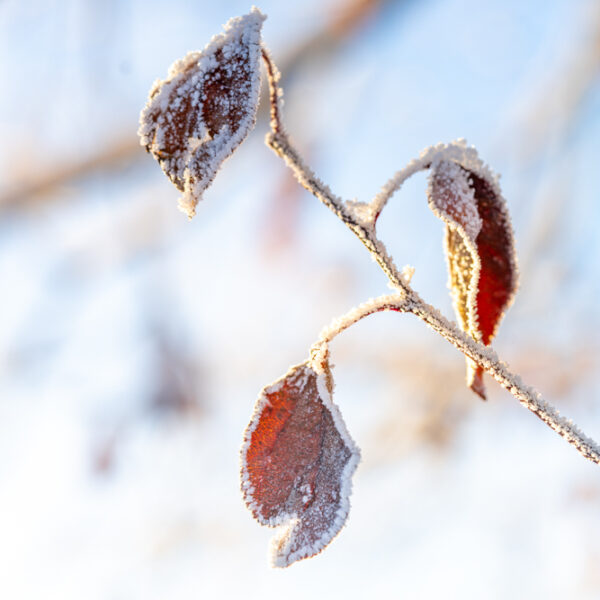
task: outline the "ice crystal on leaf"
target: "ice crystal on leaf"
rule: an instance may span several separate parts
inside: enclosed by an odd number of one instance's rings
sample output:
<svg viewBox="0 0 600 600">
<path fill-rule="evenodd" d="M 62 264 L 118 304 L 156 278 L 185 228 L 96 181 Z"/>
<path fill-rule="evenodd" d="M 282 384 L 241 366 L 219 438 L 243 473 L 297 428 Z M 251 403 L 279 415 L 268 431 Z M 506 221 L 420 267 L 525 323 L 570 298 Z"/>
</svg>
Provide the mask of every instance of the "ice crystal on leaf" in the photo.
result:
<svg viewBox="0 0 600 600">
<path fill-rule="evenodd" d="M 270 553 L 273 566 L 286 567 L 298 560 L 316 555 L 334 538 L 343 526 L 348 514 L 352 475 L 358 463 L 360 454 L 349 434 L 338 410 L 331 398 L 333 384 L 326 358 L 312 362 L 308 361 L 291 368 L 283 378 L 264 388 L 258 399 L 252 419 L 245 433 L 241 455 L 242 467 L 242 489 L 246 504 L 260 523 L 269 526 L 286 525 L 273 539 Z"/>
<path fill-rule="evenodd" d="M 476 340 L 488 346 L 496 332 L 501 318 L 513 299 L 517 285 L 517 268 L 511 223 L 505 201 L 501 194 L 496 181 L 492 179 L 486 169 L 471 169 L 449 160 L 439 160 L 432 163 L 428 195 L 429 204 L 434 212 L 446 223 L 445 234 L 445 247 L 450 275 L 449 283 L 453 297 L 455 310 L 461 328 Z M 470 388 L 485 399 L 485 388 L 483 382 L 483 369 L 467 358 L 467 382 Z"/>
<path fill-rule="evenodd" d="M 204 50 L 191 52 L 171 66 L 166 80 L 156 80 L 150 92 L 149 99 L 140 116 L 139 134 L 141 143 L 159 162 L 165 173 L 183 194 L 179 202 L 180 208 L 191 218 L 203 193 L 213 180 L 222 163 L 245 138 L 255 123 L 260 87 L 260 30 L 265 17 L 254 7 L 249 14 L 232 19 L 225 25 L 224 32 L 214 37 Z"/>
</svg>

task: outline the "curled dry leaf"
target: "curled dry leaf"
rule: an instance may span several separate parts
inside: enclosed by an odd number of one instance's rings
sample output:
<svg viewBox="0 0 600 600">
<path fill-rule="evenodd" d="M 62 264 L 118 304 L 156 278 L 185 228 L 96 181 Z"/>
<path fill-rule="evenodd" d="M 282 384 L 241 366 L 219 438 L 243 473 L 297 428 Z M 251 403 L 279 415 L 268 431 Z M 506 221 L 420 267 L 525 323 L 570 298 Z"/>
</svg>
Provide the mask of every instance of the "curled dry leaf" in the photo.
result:
<svg viewBox="0 0 600 600">
<path fill-rule="evenodd" d="M 326 361 L 322 360 L 318 366 L 308 361 L 291 368 L 284 377 L 263 389 L 258 399 L 252 419 L 246 430 L 241 455 L 242 490 L 246 504 L 260 523 L 269 526 L 287 525 L 272 541 L 271 558 L 273 566 L 286 567 L 298 560 L 316 555 L 335 537 L 345 523 L 348 514 L 351 479 L 359 460 L 360 452 L 349 435 L 338 409 L 331 400 L 332 378 Z"/>
<path fill-rule="evenodd" d="M 180 208 L 191 218 L 195 213 L 195 208 L 206 188 L 210 185 L 223 162 L 245 138 L 254 125 L 260 90 L 260 30 L 265 17 L 254 7 L 248 15 L 231 19 L 226 25 L 223 33 L 214 37 L 204 50 L 191 52 L 171 66 L 166 80 L 156 80 L 150 92 L 149 99 L 140 116 L 139 136 L 142 144 L 159 162 L 163 170 L 183 195 L 179 202 Z"/>
<path fill-rule="evenodd" d="M 445 234 L 445 247 L 449 270 L 449 282 L 459 325 L 476 340 L 488 345 L 494 336 L 502 316 L 511 303 L 517 288 L 517 266 L 512 229 L 506 203 L 492 174 L 481 163 L 471 157 L 468 165 L 448 160 L 440 160 L 432 164 L 428 194 L 428 199 L 431 209 L 446 223 Z M 483 370 L 467 358 L 467 385 L 485 400 L 485 388 L 483 382 Z"/>
</svg>

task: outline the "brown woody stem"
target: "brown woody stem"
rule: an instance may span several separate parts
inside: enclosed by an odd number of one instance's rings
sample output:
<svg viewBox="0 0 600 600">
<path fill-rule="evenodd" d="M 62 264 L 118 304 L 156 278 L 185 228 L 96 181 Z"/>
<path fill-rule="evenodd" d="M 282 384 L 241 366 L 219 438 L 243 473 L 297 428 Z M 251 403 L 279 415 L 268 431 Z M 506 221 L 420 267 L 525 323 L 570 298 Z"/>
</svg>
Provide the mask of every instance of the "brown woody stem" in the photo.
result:
<svg viewBox="0 0 600 600">
<path fill-rule="evenodd" d="M 401 294 L 402 311 L 412 313 L 488 372 L 524 406 L 577 449 L 580 455 L 600 465 L 600 448 L 596 442 L 586 436 L 570 421 L 560 416 L 559 412 L 536 391 L 523 383 L 518 375 L 510 371 L 507 365 L 501 361 L 493 349 L 477 342 L 444 317 L 437 309 L 425 303 L 397 268 L 376 234 L 375 227 L 376 213 L 372 219 L 362 219 L 340 198 L 335 195 L 328 186 L 321 181 L 304 162 L 289 140 L 282 123 L 280 102 L 281 94 L 277 84 L 278 72 L 267 52 L 263 49 L 263 57 L 266 62 L 270 88 L 271 110 L 271 132 L 266 135 L 266 144 L 287 163 L 301 185 L 309 191 L 331 210 L 362 242 L 388 277 L 390 282 Z M 340 331 L 355 322 L 348 318 L 348 323 Z M 378 310 L 366 311 L 360 318 Z"/>
</svg>

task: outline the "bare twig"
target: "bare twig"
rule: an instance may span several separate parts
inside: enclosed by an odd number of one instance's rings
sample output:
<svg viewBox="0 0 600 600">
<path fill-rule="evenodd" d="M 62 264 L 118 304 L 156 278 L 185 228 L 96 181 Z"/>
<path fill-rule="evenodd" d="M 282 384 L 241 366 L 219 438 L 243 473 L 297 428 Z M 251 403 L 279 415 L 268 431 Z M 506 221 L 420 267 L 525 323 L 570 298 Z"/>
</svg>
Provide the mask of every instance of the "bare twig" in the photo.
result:
<svg viewBox="0 0 600 600">
<path fill-rule="evenodd" d="M 585 457 L 600 465 L 600 447 L 591 439 L 586 436 L 570 421 L 560 416 L 558 411 L 536 391 L 523 383 L 518 375 L 510 371 L 506 364 L 501 361 L 493 349 L 477 342 L 444 317 L 438 310 L 424 302 L 397 267 L 376 234 L 376 219 L 393 192 L 398 189 L 407 177 L 417 171 L 427 167 L 432 158 L 425 155 L 392 178 L 371 204 L 345 202 L 334 194 L 326 184 L 321 181 L 303 161 L 286 134 L 281 118 L 281 92 L 278 87 L 276 74 L 277 70 L 267 52 L 263 52 L 269 77 L 271 106 L 271 131 L 266 138 L 266 142 L 289 166 L 300 183 L 332 211 L 359 238 L 388 277 L 391 285 L 401 293 L 395 297 L 396 308 L 392 307 L 387 296 L 388 309 L 411 312 L 490 374 L 524 406 L 572 445 Z M 326 342 L 357 320 L 379 310 L 385 310 L 386 300 L 379 299 L 352 311 L 323 333 L 320 341 Z"/>
</svg>

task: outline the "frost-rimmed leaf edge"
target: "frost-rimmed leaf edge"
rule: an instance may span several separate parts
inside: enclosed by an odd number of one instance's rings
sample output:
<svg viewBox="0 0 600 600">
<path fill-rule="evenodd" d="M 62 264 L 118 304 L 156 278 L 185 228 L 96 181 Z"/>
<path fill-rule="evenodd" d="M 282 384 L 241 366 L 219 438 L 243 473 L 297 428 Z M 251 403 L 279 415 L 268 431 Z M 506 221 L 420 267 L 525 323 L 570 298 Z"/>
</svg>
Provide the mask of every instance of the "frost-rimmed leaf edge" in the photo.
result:
<svg viewBox="0 0 600 600">
<path fill-rule="evenodd" d="M 188 67 L 194 62 L 198 63 L 202 60 L 209 62 L 211 56 L 233 40 L 235 36 L 245 28 L 254 26 L 255 39 L 249 42 L 249 60 L 254 72 L 251 82 L 249 97 L 249 103 L 252 107 L 247 116 L 240 124 L 236 131 L 222 147 L 218 155 L 214 157 L 207 169 L 205 176 L 190 187 L 191 180 L 189 176 L 185 177 L 183 190 L 174 182 L 183 194 L 178 201 L 178 208 L 191 219 L 195 214 L 195 210 L 204 193 L 212 183 L 225 160 L 230 157 L 255 126 L 260 95 L 261 79 L 260 63 L 261 59 L 261 25 L 267 17 L 254 5 L 248 14 L 229 19 L 223 27 L 223 31 L 215 35 L 201 51 L 189 51 L 183 58 L 175 60 L 169 68 L 166 79 L 156 79 L 150 90 L 147 101 L 140 114 L 138 133 L 140 143 L 160 162 L 159 158 L 153 150 L 158 125 L 147 118 L 155 102 L 169 99 L 170 94 L 183 77 Z M 220 131 L 212 140 L 224 134 Z M 171 176 L 165 171 L 171 180 Z"/>
<path fill-rule="evenodd" d="M 350 508 L 350 498 L 352 491 L 352 478 L 361 458 L 360 450 L 349 433 L 338 406 L 333 401 L 333 381 L 327 360 L 327 348 L 323 352 L 314 354 L 311 358 L 290 367 L 286 373 L 275 381 L 265 386 L 258 395 L 250 421 L 244 432 L 242 445 L 240 451 L 240 467 L 241 489 L 244 501 L 254 518 L 262 525 L 273 528 L 287 526 L 282 531 L 275 534 L 271 540 L 269 554 L 271 567 L 286 567 L 301 559 L 308 558 L 320 553 L 340 532 L 346 523 Z M 350 457 L 342 472 L 340 484 L 340 503 L 334 519 L 329 528 L 318 541 L 320 547 L 305 546 L 288 555 L 286 559 L 277 552 L 281 540 L 291 533 L 299 517 L 295 514 L 281 513 L 274 517 L 266 519 L 260 514 L 260 502 L 254 498 L 247 466 L 246 458 L 252 439 L 252 435 L 258 426 L 263 409 L 270 404 L 267 398 L 268 392 L 275 393 L 296 370 L 302 367 L 309 367 L 315 372 L 317 389 L 320 400 L 331 415 L 334 426 L 350 453 Z"/>
</svg>

